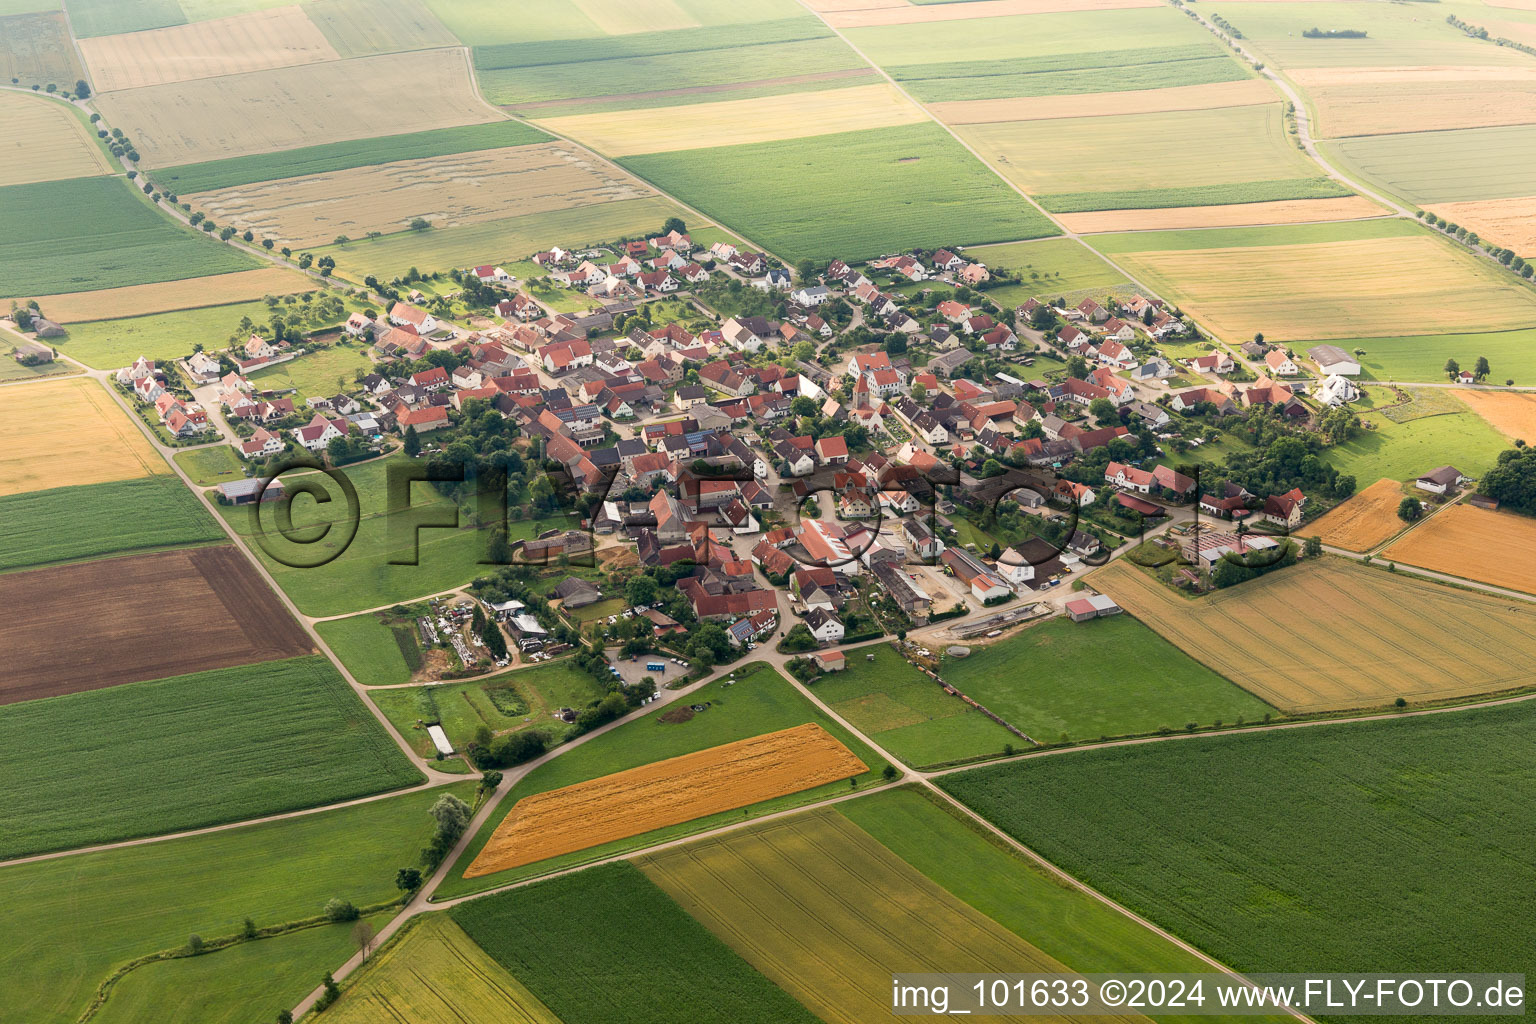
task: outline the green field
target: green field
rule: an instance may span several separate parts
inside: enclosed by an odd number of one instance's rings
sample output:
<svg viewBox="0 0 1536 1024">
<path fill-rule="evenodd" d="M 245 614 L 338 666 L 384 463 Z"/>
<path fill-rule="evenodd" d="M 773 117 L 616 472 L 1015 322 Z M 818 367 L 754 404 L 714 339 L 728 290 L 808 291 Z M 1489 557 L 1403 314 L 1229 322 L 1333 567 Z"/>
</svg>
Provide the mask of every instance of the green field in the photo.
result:
<svg viewBox="0 0 1536 1024">
<path fill-rule="evenodd" d="M 394 878 L 397 867 L 414 863 L 433 828 L 427 809 L 445 791 L 470 800 L 473 786 L 464 784 L 378 800 L 357 806 L 177 840 L 18 865 L 0 865 L 0 883 L 7 893 L 7 924 L 27 941 L 7 943 L 0 952 L 0 994 L 8 1013 L 31 1024 L 73 1024 L 111 968 L 134 957 L 184 945 L 192 932 L 208 939 L 237 933 L 245 916 L 262 928 L 319 914 L 328 898 L 345 898 L 361 906 L 396 898 Z M 226 962 L 255 971 L 270 993 L 257 1008 L 242 1000 L 243 1019 L 274 1019 L 279 1009 L 292 1006 L 335 962 L 305 964 L 301 973 L 278 976 L 243 957 Z M 220 981 L 232 994 L 249 991 L 250 977 L 224 977 Z M 180 997 L 167 991 L 155 997 L 167 1003 Z"/>
<path fill-rule="evenodd" d="M 518 981 L 467 936 L 445 913 L 423 915 L 406 924 L 397 938 L 349 982 L 344 998 L 328 1010 L 324 1019 L 342 1024 L 372 1024 L 391 1019 L 400 1020 L 402 1010 L 414 1021 L 495 1022 L 499 1024 L 560 1024 L 559 1020 Z"/>
<path fill-rule="evenodd" d="M 1030 628 L 1009 639 L 973 649 L 969 658 L 942 660 L 941 673 L 944 679 L 1041 743 L 1055 742 L 1065 736 L 1078 740 L 1151 733 L 1162 727 L 1179 728 L 1190 722 L 1258 720 L 1273 709 L 1196 662 L 1129 615 L 1078 623 L 1062 617 Z"/>
<path fill-rule="evenodd" d="M 979 164 L 935 124 L 865 130 L 801 139 L 626 157 L 618 162 L 788 260 L 804 257 L 860 259 L 915 246 L 1014 240 L 1058 233 L 1048 222 Z M 696 173 L 700 165 L 712 168 L 709 176 Z"/>
<path fill-rule="evenodd" d="M 306 398 L 333 396 L 339 391 L 356 388 L 354 377 L 355 371 L 373 372 L 373 365 L 366 346 L 360 342 L 337 343 L 319 347 L 296 359 L 250 374 L 249 379 L 261 390 L 295 388 L 297 393 L 292 396 L 297 407 L 303 407 Z"/>
<path fill-rule="evenodd" d="M 1386 477 L 1398 480 L 1413 479 L 1439 466 L 1452 464 L 1468 476 L 1477 477 L 1493 465 L 1499 453 L 1508 446 L 1508 440 L 1481 417 L 1468 411 L 1419 418 L 1398 424 L 1384 415 L 1364 414 L 1376 429 L 1361 432 L 1351 441 L 1328 449 L 1327 460 L 1342 473 L 1352 474 L 1362 485 Z"/>
<path fill-rule="evenodd" d="M 196 1021 L 200 1024 L 247 1024 L 254 1006 L 293 1006 L 317 984 L 316 973 L 331 969 L 356 952 L 351 924 L 339 923 L 309 928 L 257 941 L 243 943 L 205 955 L 152 963 L 136 969 L 114 988 L 108 1001 L 91 1024 L 160 1024 L 168 1020 Z M 376 930 L 382 928 L 391 915 L 384 913 L 369 918 Z"/>
<path fill-rule="evenodd" d="M 403 51 L 455 45 L 456 38 L 427 8 L 420 0 L 315 0 L 304 8 L 307 17 L 317 26 L 343 58 L 350 58 Z"/>
<path fill-rule="evenodd" d="M 553 716 L 561 707 L 581 708 L 604 695 L 593 678 L 567 660 L 502 673 L 484 680 L 439 684 L 427 687 L 374 690 L 368 695 L 402 735 L 426 757 L 435 749 L 424 729 L 417 728 L 419 722 L 433 723 L 434 717 L 424 700 L 429 690 L 436 721 L 441 724 L 451 743 L 460 751 L 469 744 L 482 724 L 497 733 L 540 727 L 560 739 L 569 728 Z M 491 695 L 491 690 L 499 691 L 500 707 Z M 523 710 L 503 711 L 520 706 Z M 386 642 L 395 647 L 391 637 Z"/>
<path fill-rule="evenodd" d="M 258 260 L 197 231 L 177 225 L 159 213 L 120 176 L 103 176 L 0 187 L 0 280 L 5 280 L 4 290 L 15 296 L 33 296 L 168 281 L 255 268 Z"/>
<path fill-rule="evenodd" d="M 948 65 L 961 55 L 970 63 L 1003 62 L 1032 58 L 1062 58 L 1066 55 L 1090 55 L 1087 59 L 1102 59 L 1105 51 L 1124 51 L 1127 64 L 1137 62 L 1137 54 L 1151 48 L 1194 48 L 1220 53 L 1203 27 L 1174 9 L 1163 7 L 1078 12 L 1044 13 L 847 29 L 846 36 L 876 63 L 912 73 L 911 65 L 929 64 Z"/>
<path fill-rule="evenodd" d="M 412 673 L 389 627 L 374 613 L 316 623 L 316 630 L 357 681 L 364 686 L 385 686 L 408 682 Z"/>
<path fill-rule="evenodd" d="M 412 504 L 391 510 L 387 489 L 389 467 L 411 461 L 402 455 L 361 463 L 341 470 L 358 491 L 360 521 L 354 538 L 341 554 L 320 567 L 302 568 L 281 563 L 259 545 L 256 554 L 280 586 L 304 613 L 317 616 L 341 615 L 451 589 L 484 574 L 488 532 L 473 524 L 470 512 L 459 508 L 457 529 L 422 528 L 415 545 L 418 564 L 391 564 L 391 560 L 411 558 L 412 546 L 409 524 L 419 517 L 452 516 L 455 505 L 424 482 L 412 485 Z M 345 541 L 347 504 L 337 484 L 327 485 L 333 500 L 324 506 L 303 495 L 292 503 L 292 523 L 299 533 L 332 523 L 331 533 L 314 544 L 290 544 L 276 531 L 275 511 L 262 511 L 267 540 L 285 559 L 312 559 L 334 551 Z M 528 539 L 547 529 L 575 525 L 566 518 L 511 522 L 507 535 L 512 539 Z M 250 507 L 220 506 L 219 513 L 241 536 L 253 536 Z M 391 522 L 403 536 L 392 539 Z"/>
<path fill-rule="evenodd" d="M 1336 342 L 1349 353 L 1361 348 L 1366 353 L 1359 357 L 1364 370 L 1374 379 L 1437 382 L 1446 380 L 1444 368 L 1447 358 L 1455 358 L 1460 366 L 1471 368 L 1479 356 L 1488 357 L 1496 382 L 1512 377 L 1519 384 L 1530 384 L 1536 377 L 1536 329 L 1471 334 L 1428 335 L 1407 337 L 1354 339 Z"/>
<path fill-rule="evenodd" d="M 1090 751 L 987 767 L 944 778 L 943 787 L 1075 876 L 1240 971 L 1304 971 L 1321 962 L 1338 971 L 1433 970 L 1449 962 L 1469 971 L 1531 972 L 1536 931 L 1526 899 L 1536 879 L 1529 853 L 1536 824 L 1529 795 L 1536 754 L 1529 740 L 1533 712 L 1525 705 L 1397 720 L 1354 723 Z"/>
<path fill-rule="evenodd" d="M 1422 226 L 1402 218 L 1376 218 L 1376 219 L 1308 224 L 1276 225 L 1207 229 L 1139 231 L 1093 235 L 1093 248 L 1112 256 L 1130 253 L 1300 245 L 1371 239 L 1420 236 L 1425 230 Z"/>
<path fill-rule="evenodd" d="M 334 326 L 317 320 L 294 319 L 305 307 L 299 302 L 269 307 L 261 299 L 139 316 L 72 324 L 67 327 L 68 337 L 56 343 L 61 352 L 96 369 L 114 369 L 128 364 L 141 355 L 161 363 L 188 356 L 196 343 L 211 351 L 226 347 L 245 317 L 258 324 L 269 322 L 274 314 L 282 315 L 296 326 L 306 329 Z"/>
<path fill-rule="evenodd" d="M 575 41 L 595 53 L 614 55 L 617 48 L 632 47 L 642 52 L 657 45 L 647 37 L 677 35 L 685 38 L 697 28 L 680 28 L 669 31 L 640 31 L 646 26 L 637 24 L 611 37 L 574 4 L 552 4 L 542 0 L 427 0 L 428 5 L 461 41 L 476 48 L 530 42 L 549 43 L 552 56 L 568 51 Z M 758 0 L 751 4 L 723 4 L 710 0 L 677 0 L 670 5 L 702 27 L 772 22 L 806 15 L 804 9 L 792 0 Z M 754 28 L 742 28 L 742 37 L 745 42 Z"/>
<path fill-rule="evenodd" d="M 959 125 L 955 131 L 1003 174 L 1030 193 L 1051 198 L 1048 207 L 1062 211 L 1134 205 L 1145 207 L 1187 205 L 1190 199 L 1208 204 L 1313 197 L 1320 186 L 1311 183 L 1320 171 L 1287 137 L 1279 102 L 1213 109 L 1080 117 Z M 1154 162 L 1121 159 L 1120 140 L 1133 137 L 1148 151 L 1160 154 Z M 1081 197 L 1081 193 L 1102 193 L 1096 201 Z M 1222 160 L 1210 160 L 1209 154 L 1219 148 Z"/>
<path fill-rule="evenodd" d="M 1124 276 L 1092 250 L 1076 239 L 1046 239 L 1037 241 L 969 248 L 964 254 L 966 258 L 982 262 L 990 268 L 1005 268 L 1020 274 L 1021 283 L 990 288 L 986 292 L 987 297 L 1005 308 L 1016 306 L 1032 296 L 1049 297 L 1090 290 L 1101 294 L 1128 284 Z"/>
<path fill-rule="evenodd" d="M 0 357 L 0 382 L 34 379 L 53 376 L 68 376 L 81 372 L 76 368 L 64 362 L 54 362 L 33 366 L 26 366 L 15 361 L 7 354 Z M 5 351 L 7 338 L 0 333 L 0 351 Z"/>
<path fill-rule="evenodd" d="M 1329 177 L 1319 176 L 1196 186 L 1103 192 L 1081 192 L 1042 194 L 1036 198 L 1052 213 L 1069 213 L 1102 210 L 1156 209 L 1192 206 L 1257 203 L 1286 200 L 1326 198 L 1353 195 L 1352 191 Z"/>
<path fill-rule="evenodd" d="M 932 102 L 1140 90 L 1233 81 L 1249 77 L 1242 65 L 1222 53 L 1214 43 L 1183 46 L 976 61 L 905 65 L 888 69 L 917 100 Z"/>
<path fill-rule="evenodd" d="M 226 536 L 193 494 L 175 476 L 154 477 L 36 491 L 0 497 L 0 521 L 8 524 L 0 534 L 0 571 L 125 552 L 222 540 Z"/>
<path fill-rule="evenodd" d="M 813 684 L 815 694 L 852 725 L 910 765 L 923 766 L 1002 753 L 1006 745 L 1025 746 L 1024 742 L 990 719 L 950 695 L 886 644 L 848 652 L 845 670 L 822 677 Z"/>
<path fill-rule="evenodd" d="M 813 1024 L 817 1019 L 686 913 L 632 864 L 620 862 L 545 881 L 529 887 L 460 904 L 448 911 L 453 920 L 566 1024 L 670 1024 L 677 1021 L 729 1024 Z"/>
<path fill-rule="evenodd" d="M 208 487 L 245 478 L 244 463 L 231 446 L 225 444 L 178 452 L 171 458 L 198 486 Z"/>
<path fill-rule="evenodd" d="M 527 774 L 484 824 L 437 891 L 443 897 L 481 891 L 514 880 L 645 846 L 663 839 L 700 832 L 717 825 L 812 802 L 849 791 L 847 783 L 829 784 L 764 802 L 739 811 L 724 812 L 520 868 L 466 880 L 461 875 L 504 817 L 500 808 L 510 810 L 517 799 L 673 757 L 810 722 L 818 723 L 870 766 L 870 771 L 854 779 L 861 786 L 876 783 L 886 762 L 804 698 L 783 677 L 766 665 L 755 663 L 734 673 L 742 678 L 732 686 L 719 679 L 690 694 L 689 703 L 708 703 L 708 709 L 681 723 L 660 721 L 666 710 L 658 708 L 562 753 Z"/>
<path fill-rule="evenodd" d="M 182 195 L 187 195 L 251 183 L 317 174 L 357 167 L 521 145 L 548 140 L 547 134 L 522 123 L 510 120 L 390 136 L 316 145 L 285 151 L 183 165 L 154 171 L 155 182 Z"/>
<path fill-rule="evenodd" d="M 669 217 L 688 215 L 671 202 L 658 196 L 617 201 L 422 232 L 407 231 L 315 250 L 316 257 L 329 254 L 337 261 L 338 274 L 359 282 L 369 274 L 386 279 L 405 274 L 413 265 L 425 273 L 493 262 L 502 264 L 523 260 L 555 243 L 569 248 L 656 233 Z"/>
<path fill-rule="evenodd" d="M 1357 137 L 1324 143 L 1324 155 L 1338 158 L 1346 170 L 1352 170 L 1412 203 L 1485 200 L 1529 195 L 1533 188 L 1527 169 L 1536 153 L 1536 124 Z"/>
<path fill-rule="evenodd" d="M 0 779 L 9 790 L 29 794 L 8 813 L 8 827 L 0 838 L 0 856 L 13 856 L 183 830 L 335 802 L 420 782 L 423 778 L 325 659 L 308 657 L 129 684 L 0 707 Z"/>
<path fill-rule="evenodd" d="M 176 0 L 74 0 L 70 6 L 69 14 L 74 34 L 81 38 L 147 30 L 185 24 L 188 19 Z"/>
</svg>

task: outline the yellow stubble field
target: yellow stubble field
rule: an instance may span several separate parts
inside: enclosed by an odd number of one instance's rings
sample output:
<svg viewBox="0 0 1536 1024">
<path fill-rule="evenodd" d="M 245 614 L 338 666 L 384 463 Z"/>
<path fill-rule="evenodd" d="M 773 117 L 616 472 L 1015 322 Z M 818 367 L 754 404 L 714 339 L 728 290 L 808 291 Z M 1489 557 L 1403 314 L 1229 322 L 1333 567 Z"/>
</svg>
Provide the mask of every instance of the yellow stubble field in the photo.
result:
<svg viewBox="0 0 1536 1024">
<path fill-rule="evenodd" d="M 1512 198 L 1426 204 L 1425 209 L 1478 233 L 1481 237 L 1492 240 L 1524 257 L 1536 256 L 1536 195 Z"/>
<path fill-rule="evenodd" d="M 1069 230 L 1080 233 L 1269 225 L 1362 219 L 1384 215 L 1387 210 L 1362 195 L 1331 198 L 1275 201 L 1195 207 L 1180 207 L 1055 214 L 1056 218 Z"/>
<path fill-rule="evenodd" d="M 1385 551 L 1383 558 L 1467 579 L 1529 593 L 1536 593 L 1536 519 L 1508 512 L 1482 509 L 1465 504 L 1458 504 L 1437 512 Z"/>
<path fill-rule="evenodd" d="M 1463 402 L 1500 432 L 1511 438 L 1536 443 L 1536 394 L 1515 392 L 1507 392 L 1459 389 L 1455 393 Z"/>
<path fill-rule="evenodd" d="M 611 165 L 595 159 L 562 141 L 353 168 L 296 178 L 236 186 L 186 197 L 187 201 L 219 223 L 252 230 L 293 247 L 323 244 L 343 233 L 355 238 L 376 230 L 387 234 L 406 229 L 413 218 L 424 217 L 435 229 L 651 196 L 653 190 Z"/>
<path fill-rule="evenodd" d="M 58 487 L 109 482 L 172 472 L 128 415 L 121 410 L 101 384 L 89 379 L 6 386 L 0 405 L 0 496 Z"/>
<path fill-rule="evenodd" d="M 85 126 L 64 103 L 9 91 L 0 93 L 0 186 L 100 175 L 111 171 L 106 155 L 98 147 Z"/>
<path fill-rule="evenodd" d="M 1320 134 L 1329 138 L 1519 124 L 1536 121 L 1536 67 L 1500 66 L 1431 65 L 1411 66 L 1304 68 L 1289 73 L 1310 96 L 1318 112 Z"/>
<path fill-rule="evenodd" d="M 1356 552 L 1370 552 L 1403 529 L 1406 525 L 1395 513 L 1405 494 L 1399 481 L 1384 478 L 1359 491 L 1337 507 L 1295 531 L 1295 535 L 1303 538 L 1317 535 L 1324 544 Z"/>
<path fill-rule="evenodd" d="M 32 296 L 47 317 L 59 323 L 69 323 L 129 317 L 247 301 L 270 295 L 281 296 L 315 290 L 316 282 L 297 271 L 276 267 L 176 281 L 56 295 Z"/>
</svg>

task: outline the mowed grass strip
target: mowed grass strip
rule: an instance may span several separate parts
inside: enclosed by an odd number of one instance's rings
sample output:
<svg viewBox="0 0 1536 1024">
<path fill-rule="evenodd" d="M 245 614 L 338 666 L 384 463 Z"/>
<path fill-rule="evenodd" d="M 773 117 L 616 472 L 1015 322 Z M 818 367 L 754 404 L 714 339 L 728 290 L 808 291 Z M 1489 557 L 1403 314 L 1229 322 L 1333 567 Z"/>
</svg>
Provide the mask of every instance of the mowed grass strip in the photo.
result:
<svg viewBox="0 0 1536 1024">
<path fill-rule="evenodd" d="M 1512 513 L 1481 509 L 1464 503 L 1440 511 L 1407 533 L 1381 554 L 1383 558 L 1421 567 L 1457 577 L 1536 594 L 1536 561 L 1529 556 L 1536 547 L 1536 519 Z"/>
<path fill-rule="evenodd" d="M 110 174 L 113 168 L 76 111 L 63 102 L 6 91 L 0 94 L 0 124 L 6 131 L 0 142 L 0 186 Z M 0 18 L 0 38 L 4 38 L 10 19 Z"/>
<path fill-rule="evenodd" d="M 975 648 L 966 659 L 943 658 L 940 671 L 945 680 L 1039 742 L 1152 733 L 1161 727 L 1178 728 L 1190 722 L 1257 720 L 1273 709 L 1194 660 L 1134 618 L 1121 616 L 1076 624 L 1062 616 L 1027 629 L 1010 638 Z"/>
<path fill-rule="evenodd" d="M 517 800 L 661 761 L 808 723 L 819 724 L 870 769 L 854 779 L 854 787 L 839 781 L 752 805 L 748 808 L 711 814 L 673 826 L 523 868 L 466 880 L 462 875 L 501 822 L 494 816 L 485 822 L 438 890 L 444 898 L 480 891 L 498 885 L 721 825 L 839 795 L 876 782 L 886 761 L 808 701 L 782 676 L 763 663 L 752 663 L 733 672 L 736 681 L 716 680 L 689 694 L 689 705 L 704 704 L 707 710 L 688 715 L 685 708 L 658 708 L 630 720 L 623 726 L 591 739 L 532 769 L 509 796 Z"/>
<path fill-rule="evenodd" d="M 277 152 L 165 168 L 155 172 L 156 181 L 185 195 L 252 183 L 299 177 L 404 160 L 464 153 L 548 141 L 547 134 L 515 120 L 500 121 L 300 147 Z"/>
<path fill-rule="evenodd" d="M 1529 673 L 1522 667 L 1536 650 L 1536 611 L 1491 595 L 1462 590 L 1325 556 L 1192 601 L 1139 569 L 1118 562 L 1095 573 L 1095 585 L 1182 650 L 1283 711 L 1309 713 L 1381 706 L 1401 697 L 1416 701 L 1450 700 L 1529 686 Z"/>
<path fill-rule="evenodd" d="M 12 185 L 0 189 L 0 288 L 12 295 L 50 294 L 174 280 L 249 269 L 258 265 L 257 259 L 163 216 L 121 176 L 102 176 Z"/>
<path fill-rule="evenodd" d="M 905 660 L 891 646 L 881 645 L 850 652 L 845 670 L 819 678 L 812 689 L 842 717 L 908 764 L 922 766 L 999 754 L 1009 745 L 1024 743 L 1003 727 L 944 691 L 942 687 Z"/>
<path fill-rule="evenodd" d="M 0 572 L 113 554 L 224 540 L 226 535 L 189 490 L 175 476 L 160 476 L 80 486 L 53 488 L 0 497 L 0 520 L 8 525 L 0 534 Z"/>
<path fill-rule="evenodd" d="M 193 932 L 207 938 L 237 934 L 248 916 L 261 928 L 320 914 L 329 898 L 342 898 L 361 906 L 397 898 L 395 871 L 416 861 L 436 826 L 427 809 L 445 792 L 473 800 L 472 783 L 384 798 L 364 804 L 193 837 L 18 865 L 0 865 L 0 883 L 6 887 L 8 920 L 30 938 L 0 949 L 0 997 L 16 1018 L 39 1024 L 74 1024 L 114 965 L 160 950 L 183 947 Z M 261 1016 L 275 1019 L 279 1009 L 291 1008 L 337 960 L 306 963 L 299 972 L 272 973 L 270 960 L 224 960 L 236 971 L 213 989 L 238 994 L 254 977 L 267 987 L 269 1001 L 261 1003 Z M 250 1020 L 253 1005 L 242 1001 L 222 1009 L 243 1011 L 239 1020 Z M 162 993 L 162 1007 L 179 997 L 173 991 Z"/>
<path fill-rule="evenodd" d="M 1536 750 L 1528 741 L 1533 711 L 1523 706 L 1099 750 L 988 767 L 948 776 L 940 784 L 1004 830 L 1077 877 L 1239 971 L 1303 971 L 1322 961 L 1340 971 L 1433 970 L 1437 964 L 1531 973 L 1536 931 L 1525 898 L 1536 878 L 1528 853 L 1536 824 L 1529 795 Z"/>
<path fill-rule="evenodd" d="M 813 1024 L 818 1019 L 690 916 L 632 864 L 619 862 L 556 878 L 532 886 L 459 904 L 447 912 L 454 922 L 566 1024 L 608 1024 L 619 1019 L 634 1024 L 669 1024 L 681 1020 L 708 1024 Z"/>
<path fill-rule="evenodd" d="M 441 1021 L 494 1021 L 498 1024 L 562 1024 L 558 1018 L 462 930 L 445 912 L 421 916 L 405 926 L 402 935 L 366 965 L 346 989 L 344 997 L 327 1011 L 326 1019 L 341 1024 L 375 1024 L 386 1020 Z"/>
<path fill-rule="evenodd" d="M 170 473 L 170 467 L 100 382 L 79 379 L 37 384 L 9 390 L 0 406 L 0 496 L 59 487 L 100 483 Z"/>
<path fill-rule="evenodd" d="M 824 809 L 642 857 L 636 863 L 679 904 L 767 976 L 825 1020 L 871 1020 L 889 1011 L 890 970 L 975 973 L 1010 971 L 1056 973 L 1067 969 L 1059 962 L 938 886 L 836 811 Z M 1111 1015 L 1110 1020 L 1137 1021 L 1144 1017 Z"/>
<path fill-rule="evenodd" d="M 0 855 L 9 857 L 189 829 L 329 803 L 419 783 L 423 779 L 325 658 L 307 657 L 255 667 L 241 666 L 0 707 L 0 775 L 8 787 L 31 795 L 8 816 L 10 824 L 0 842 Z"/>
<path fill-rule="evenodd" d="M 253 300 L 268 295 L 282 296 L 315 290 L 318 283 L 296 271 L 277 266 L 167 282 L 52 295 L 18 297 L 36 300 L 46 317 L 62 324 L 72 324 L 84 321 L 125 318 Z"/>
<path fill-rule="evenodd" d="M 868 766 L 815 722 L 685 755 L 522 799 L 515 805 L 464 873 L 466 879 L 491 874 L 751 804 L 864 774 Z"/>
<path fill-rule="evenodd" d="M 1049 222 L 975 160 L 937 125 L 918 124 L 802 139 L 628 157 L 619 163 L 790 261 L 803 257 L 860 259 L 907 247 L 929 244 L 974 244 L 1039 237 L 1058 233 Z M 709 175 L 699 175 L 700 167 L 710 167 Z"/>
</svg>

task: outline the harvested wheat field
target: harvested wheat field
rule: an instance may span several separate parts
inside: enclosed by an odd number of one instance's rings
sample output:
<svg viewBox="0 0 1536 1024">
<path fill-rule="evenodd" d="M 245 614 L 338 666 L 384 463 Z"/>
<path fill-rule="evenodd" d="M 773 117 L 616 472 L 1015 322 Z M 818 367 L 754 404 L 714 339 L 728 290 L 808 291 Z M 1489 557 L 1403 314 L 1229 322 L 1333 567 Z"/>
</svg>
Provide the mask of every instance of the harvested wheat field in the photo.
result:
<svg viewBox="0 0 1536 1024">
<path fill-rule="evenodd" d="M 134 422 L 117 405 L 102 385 L 92 380 L 76 379 L 6 387 L 0 406 L 0 496 L 51 488 L 122 480 L 172 472 L 167 462 L 157 453 Z"/>
<path fill-rule="evenodd" d="M 129 317 L 235 303 L 261 298 L 268 294 L 280 296 L 315 290 L 316 282 L 299 272 L 279 267 L 268 268 L 160 283 L 55 295 L 23 297 L 36 300 L 47 318 L 64 324 Z"/>
<path fill-rule="evenodd" d="M 1536 594 L 1536 519 L 1511 513 L 1477 508 L 1463 503 L 1443 509 L 1406 534 L 1383 553 L 1383 558 L 1483 583 Z"/>
<path fill-rule="evenodd" d="M 1353 220 L 1385 215 L 1388 211 L 1362 195 L 1332 198 L 1276 201 L 1195 207 L 1181 207 L 1056 214 L 1056 218 L 1069 230 L 1078 233 L 1246 226 Z"/>
<path fill-rule="evenodd" d="M 80 39 L 79 44 L 98 92 L 108 92 L 339 59 L 339 54 L 297 4 L 166 28 Z"/>
<path fill-rule="evenodd" d="M 0 606 L 8 610 L 0 622 L 0 648 L 7 652 L 6 672 L 0 678 L 0 704 L 313 653 L 312 641 L 238 549 L 226 546 L 174 550 L 0 575 Z"/>
<path fill-rule="evenodd" d="M 1347 500 L 1318 519 L 1308 523 L 1294 533 L 1299 537 L 1318 536 L 1324 544 L 1362 553 L 1373 550 L 1404 528 L 1405 524 L 1395 513 L 1405 494 L 1399 481 L 1384 478 L 1359 491 Z"/>
<path fill-rule="evenodd" d="M 517 803 L 463 875 L 471 878 L 527 864 L 862 774 L 868 766 L 819 724 L 807 724 L 711 748 L 525 798 Z"/>
<path fill-rule="evenodd" d="M 1311 90 L 1321 133 L 1329 138 L 1527 124 L 1536 120 L 1536 81 L 1526 75 L 1508 78 L 1477 76 L 1489 80 L 1460 85 L 1443 82 L 1410 81 L 1387 84 L 1325 86 Z M 1527 72 L 1529 68 L 1487 70 Z"/>
<path fill-rule="evenodd" d="M 547 143 L 396 162 L 228 188 L 184 198 L 219 223 L 250 230 L 296 248 L 327 243 L 342 233 L 355 238 L 375 230 L 386 234 L 407 229 L 412 218 L 423 217 L 437 230 L 518 215 L 528 215 L 652 196 L 652 190 L 613 165 L 595 159 L 565 142 Z"/>
<path fill-rule="evenodd" d="M 123 127 L 134 139 L 146 165 L 157 167 L 277 151 L 318 144 L 408 133 L 499 120 L 502 116 L 478 100 L 464 54 L 457 49 L 438 49 L 325 62 L 102 94 L 96 101 L 109 123 Z"/>
<path fill-rule="evenodd" d="M 1536 196 L 1475 201 L 1426 204 L 1425 209 L 1478 233 L 1481 237 L 1496 242 L 1522 256 L 1529 257 L 1536 255 Z"/>
<path fill-rule="evenodd" d="M 85 125 L 65 103 L 8 91 L 0 93 L 0 186 L 101 175 L 112 172 L 106 156 L 96 144 Z"/>
<path fill-rule="evenodd" d="M 1515 392 L 1483 391 L 1462 389 L 1456 392 L 1457 397 L 1500 432 L 1511 438 L 1536 443 L 1536 394 Z"/>
<path fill-rule="evenodd" d="M 1536 652 L 1536 607 L 1499 598 L 1325 556 L 1192 600 L 1139 569 L 1118 561 L 1094 574 L 1094 586 L 1199 661 L 1283 711 L 1307 713 L 1382 706 L 1401 696 L 1412 701 L 1436 701 L 1504 691 L 1532 684 L 1529 665 Z"/>
<path fill-rule="evenodd" d="M 875 26 L 913 24 L 989 18 L 1018 15 L 1085 12 L 1162 6 L 1159 0 L 961 0 L 957 2 L 913 4 L 898 4 L 860 3 L 857 8 L 841 5 L 835 7 L 825 3 L 812 3 L 814 9 L 829 12 L 826 22 L 834 28 L 862 28 Z"/>
<path fill-rule="evenodd" d="M 580 141 L 611 157 L 772 141 L 926 122 L 929 116 L 889 84 L 880 84 L 822 91 L 617 112 L 570 115 L 538 121 L 539 126 Z"/>
<path fill-rule="evenodd" d="M 946 124 L 969 124 L 1152 113 L 1171 111 L 1211 109 L 1272 103 L 1276 98 L 1275 90 L 1262 79 L 1242 79 L 1235 81 L 1132 91 L 941 102 L 930 104 L 933 114 Z"/>
</svg>

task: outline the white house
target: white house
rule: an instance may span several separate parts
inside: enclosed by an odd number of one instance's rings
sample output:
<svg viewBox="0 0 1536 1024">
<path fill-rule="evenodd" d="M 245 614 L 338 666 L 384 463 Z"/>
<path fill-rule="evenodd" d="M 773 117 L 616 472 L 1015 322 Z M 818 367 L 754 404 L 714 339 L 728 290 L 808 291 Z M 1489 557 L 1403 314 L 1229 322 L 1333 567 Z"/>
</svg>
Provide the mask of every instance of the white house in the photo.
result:
<svg viewBox="0 0 1536 1024">
<path fill-rule="evenodd" d="M 1277 348 L 1269 351 L 1264 358 L 1264 362 L 1270 373 L 1276 376 L 1294 376 L 1300 373 L 1300 369 L 1290 357 L 1284 349 Z"/>
<path fill-rule="evenodd" d="M 1357 400 L 1360 394 L 1359 389 L 1349 379 L 1336 374 L 1329 377 L 1318 390 L 1317 395 L 1318 400 L 1331 407 L 1335 407 Z"/>
<path fill-rule="evenodd" d="M 805 622 L 814 637 L 822 644 L 830 644 L 840 642 L 845 634 L 844 626 L 835 614 L 828 610 L 820 608 L 812 608 L 805 617 Z"/>
<path fill-rule="evenodd" d="M 804 286 L 792 292 L 790 297 L 792 301 L 801 306 L 812 307 L 818 306 L 830 298 L 830 290 L 825 286 L 817 285 L 808 287 Z"/>
</svg>

